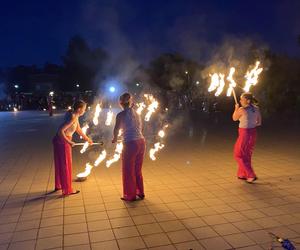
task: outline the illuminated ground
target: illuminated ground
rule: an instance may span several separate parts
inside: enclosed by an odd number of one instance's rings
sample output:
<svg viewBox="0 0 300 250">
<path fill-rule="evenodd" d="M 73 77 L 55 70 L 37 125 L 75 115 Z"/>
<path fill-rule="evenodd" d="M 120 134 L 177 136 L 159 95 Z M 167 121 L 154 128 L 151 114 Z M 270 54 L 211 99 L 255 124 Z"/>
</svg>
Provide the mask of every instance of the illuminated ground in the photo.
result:
<svg viewBox="0 0 300 250">
<path fill-rule="evenodd" d="M 207 249 L 211 250 L 232 249 L 268 249 L 271 239 L 267 232 L 272 232 L 284 237 L 300 242 L 300 137 L 289 132 L 262 129 L 254 157 L 254 165 L 259 178 L 257 184 L 249 185 L 235 178 L 235 164 L 232 158 L 232 148 L 235 135 L 232 129 L 228 130 L 195 128 L 192 135 L 192 131 L 187 131 L 187 137 L 182 133 L 171 140 L 156 162 L 151 162 L 147 157 L 144 167 L 144 174 L 146 197 L 144 201 L 127 204 L 120 200 L 121 187 L 120 168 L 119 163 L 107 169 L 101 164 L 85 182 L 75 182 L 74 186 L 81 190 L 81 194 L 63 199 L 58 195 L 44 195 L 53 189 L 53 173 L 51 139 L 61 116 L 48 117 L 46 113 L 32 112 L 0 113 L 0 171 L 0 249 L 137 249 Z M 89 157 L 94 157 L 94 153 L 89 150 L 85 159 L 75 149 L 74 156 L 74 174 L 82 170 Z"/>
</svg>

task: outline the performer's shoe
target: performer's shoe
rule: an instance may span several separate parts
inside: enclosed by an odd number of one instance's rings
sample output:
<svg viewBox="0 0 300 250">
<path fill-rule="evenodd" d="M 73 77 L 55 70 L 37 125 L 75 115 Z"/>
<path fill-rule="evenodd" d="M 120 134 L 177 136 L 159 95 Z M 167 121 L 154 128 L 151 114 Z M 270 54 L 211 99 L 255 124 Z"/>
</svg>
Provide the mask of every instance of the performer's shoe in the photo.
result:
<svg viewBox="0 0 300 250">
<path fill-rule="evenodd" d="M 141 200 L 142 200 L 146 197 L 145 196 L 144 194 L 141 194 L 136 196 Z"/>
<path fill-rule="evenodd" d="M 80 193 L 80 191 L 79 190 L 75 190 L 77 191 L 67 194 L 63 195 L 65 196 L 74 195 Z"/>
<path fill-rule="evenodd" d="M 119 198 L 124 201 L 132 202 L 137 200 L 135 199 L 128 200 L 123 197 Z"/>
<path fill-rule="evenodd" d="M 246 182 L 250 184 L 254 183 L 257 179 L 257 177 L 253 177 L 255 178 L 250 178 L 246 179 Z"/>
<path fill-rule="evenodd" d="M 241 180 L 247 180 L 247 178 L 245 177 L 238 177 L 240 176 L 236 177 Z"/>
</svg>

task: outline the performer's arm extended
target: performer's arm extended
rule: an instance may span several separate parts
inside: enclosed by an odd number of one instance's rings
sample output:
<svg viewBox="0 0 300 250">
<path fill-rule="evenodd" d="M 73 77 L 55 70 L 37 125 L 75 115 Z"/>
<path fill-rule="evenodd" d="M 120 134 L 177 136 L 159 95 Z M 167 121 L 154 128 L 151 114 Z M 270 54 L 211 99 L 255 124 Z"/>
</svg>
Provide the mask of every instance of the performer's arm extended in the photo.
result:
<svg viewBox="0 0 300 250">
<path fill-rule="evenodd" d="M 116 121 L 113 132 L 113 136 L 112 143 L 118 142 L 117 141 L 117 139 L 120 128 L 121 123 L 120 120 L 120 115 L 119 113 L 116 117 Z"/>
</svg>

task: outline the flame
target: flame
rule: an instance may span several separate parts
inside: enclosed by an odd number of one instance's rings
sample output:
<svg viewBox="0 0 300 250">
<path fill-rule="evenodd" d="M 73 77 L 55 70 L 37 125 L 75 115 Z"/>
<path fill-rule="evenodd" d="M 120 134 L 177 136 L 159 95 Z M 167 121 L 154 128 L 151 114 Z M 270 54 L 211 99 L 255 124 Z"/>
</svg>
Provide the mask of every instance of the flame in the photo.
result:
<svg viewBox="0 0 300 250">
<path fill-rule="evenodd" d="M 165 131 L 164 130 L 160 130 L 158 133 L 159 137 L 163 138 L 165 135 Z"/>
<path fill-rule="evenodd" d="M 13 109 L 14 112 L 17 112 L 18 110 L 15 106 Z"/>
<path fill-rule="evenodd" d="M 87 130 L 89 127 L 89 125 L 87 124 L 82 127 L 82 131 L 85 135 L 87 131 Z M 82 136 L 79 137 L 82 139 Z"/>
<path fill-rule="evenodd" d="M 214 75 L 210 75 L 211 79 L 211 83 L 208 89 L 209 92 L 211 92 L 215 90 L 219 85 L 219 75 L 216 73 L 212 74 Z"/>
<path fill-rule="evenodd" d="M 115 152 L 115 153 L 112 159 L 106 161 L 106 167 L 108 168 L 110 167 L 112 163 L 116 162 L 120 159 L 123 148 L 123 144 L 124 143 L 120 142 L 116 145 Z"/>
<path fill-rule="evenodd" d="M 110 110 L 107 112 L 107 117 L 105 123 L 106 126 L 110 126 L 112 122 L 113 116 L 114 113 Z"/>
<path fill-rule="evenodd" d="M 77 174 L 78 179 L 79 178 L 83 178 L 88 176 L 89 174 L 90 176 L 91 170 L 93 167 L 90 163 L 86 163 L 85 171 L 81 173 Z"/>
<path fill-rule="evenodd" d="M 142 112 L 146 106 L 144 102 L 140 102 L 142 103 L 138 103 L 136 104 L 138 108 L 137 107 L 136 113 L 137 111 L 137 114 L 141 115 Z"/>
<path fill-rule="evenodd" d="M 235 69 L 236 68 L 232 67 L 231 66 L 229 74 L 226 79 L 230 82 L 227 92 L 227 96 L 231 96 L 232 93 L 234 89 L 237 85 L 233 78 L 233 74 L 235 73 Z"/>
<path fill-rule="evenodd" d="M 96 107 L 94 115 L 93 120 L 94 125 L 97 126 L 99 122 L 98 121 L 99 116 L 102 109 L 101 108 L 99 102 Z"/>
<path fill-rule="evenodd" d="M 103 150 L 98 157 L 94 163 L 95 168 L 96 167 L 106 158 L 107 154 L 105 150 Z"/>
<path fill-rule="evenodd" d="M 145 121 L 149 121 L 152 115 L 156 110 L 157 109 L 159 104 L 155 98 L 154 99 L 153 95 L 149 94 L 144 94 L 144 96 L 150 103 L 150 104 L 147 108 L 147 112 L 144 119 Z"/>
<path fill-rule="evenodd" d="M 71 110 L 73 108 L 70 106 L 68 106 L 68 110 Z"/>
<path fill-rule="evenodd" d="M 52 109 L 55 110 L 56 110 L 56 106 L 52 106 Z"/>
<path fill-rule="evenodd" d="M 247 92 L 250 90 L 251 86 L 252 86 L 256 85 L 258 81 L 258 77 L 259 75 L 263 70 L 263 68 L 259 68 L 260 62 L 258 61 L 256 61 L 255 67 L 249 71 L 249 69 L 247 72 L 245 76 L 246 80 L 245 84 L 244 91 Z"/>
<path fill-rule="evenodd" d="M 219 73 L 219 85 L 215 94 L 215 96 L 219 96 L 222 92 L 224 88 L 225 84 L 224 77 L 226 76 L 223 74 Z"/>
<path fill-rule="evenodd" d="M 87 149 L 89 145 L 89 143 L 87 142 L 85 142 L 81 150 L 80 151 L 81 154 L 83 154 Z"/>
<path fill-rule="evenodd" d="M 163 149 L 165 145 L 160 143 L 161 142 L 158 142 L 154 144 L 154 148 L 151 148 L 149 151 L 149 155 L 152 161 L 153 159 L 153 161 L 156 160 L 156 158 L 155 153 L 162 149 L 162 147 Z"/>
</svg>

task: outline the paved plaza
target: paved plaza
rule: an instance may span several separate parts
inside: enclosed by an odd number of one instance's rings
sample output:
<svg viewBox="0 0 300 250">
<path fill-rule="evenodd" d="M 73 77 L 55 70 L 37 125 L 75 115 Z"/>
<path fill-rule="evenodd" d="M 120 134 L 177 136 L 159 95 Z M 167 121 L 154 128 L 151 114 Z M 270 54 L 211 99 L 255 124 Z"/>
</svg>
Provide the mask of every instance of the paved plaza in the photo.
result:
<svg viewBox="0 0 300 250">
<path fill-rule="evenodd" d="M 146 200 L 127 203 L 120 200 L 122 188 L 120 162 L 108 169 L 101 163 L 84 182 L 74 182 L 74 188 L 81 190 L 80 194 L 64 198 L 57 194 L 47 194 L 54 189 L 54 175 L 51 139 L 62 117 L 58 115 L 51 117 L 42 112 L 21 112 L 17 113 L 0 113 L 0 249 L 76 249 L 80 250 L 91 249 L 159 249 L 163 250 L 180 249 L 207 249 L 211 250 L 234 249 L 255 250 L 269 248 L 272 240 L 268 233 L 270 232 L 300 243 L 300 136 L 290 131 L 261 128 L 254 156 L 254 167 L 259 178 L 256 184 L 248 184 L 235 178 L 236 166 L 232 156 L 232 149 L 236 136 L 234 123 L 230 129 L 207 129 L 195 127 L 193 131 L 187 130 L 186 136 L 182 133 L 173 136 L 159 155 L 159 160 L 152 162 L 147 155 L 143 169 Z M 84 169 L 85 163 L 94 157 L 95 152 L 89 151 L 82 156 L 76 147 L 73 154 L 73 176 Z"/>
</svg>

